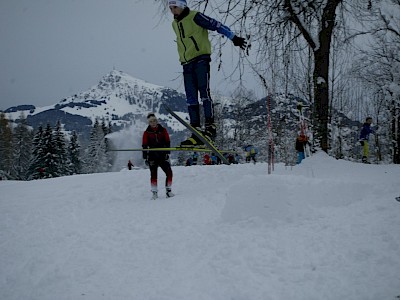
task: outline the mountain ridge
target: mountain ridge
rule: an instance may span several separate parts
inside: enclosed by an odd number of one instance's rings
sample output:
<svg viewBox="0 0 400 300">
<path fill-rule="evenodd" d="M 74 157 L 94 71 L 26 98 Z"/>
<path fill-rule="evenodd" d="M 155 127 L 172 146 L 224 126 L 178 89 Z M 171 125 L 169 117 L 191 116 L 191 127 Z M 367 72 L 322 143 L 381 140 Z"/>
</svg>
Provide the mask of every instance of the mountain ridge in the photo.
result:
<svg viewBox="0 0 400 300">
<path fill-rule="evenodd" d="M 60 119 L 66 131 L 79 130 L 81 126 L 82 131 L 87 131 L 96 119 L 104 120 L 111 123 L 115 130 L 128 126 L 138 120 L 144 120 L 149 112 L 163 113 L 161 106 L 162 103 L 168 103 L 173 109 L 183 113 L 186 113 L 186 106 L 185 95 L 169 88 L 156 85 L 134 77 L 122 71 L 113 70 L 102 77 L 98 83 L 87 90 L 63 99 L 56 104 L 43 107 L 36 107 L 33 105 L 22 105 L 9 108 L 4 111 L 9 119 L 16 122 L 22 112 L 25 116 L 29 124 L 34 128 L 47 123 L 54 124 Z"/>
</svg>

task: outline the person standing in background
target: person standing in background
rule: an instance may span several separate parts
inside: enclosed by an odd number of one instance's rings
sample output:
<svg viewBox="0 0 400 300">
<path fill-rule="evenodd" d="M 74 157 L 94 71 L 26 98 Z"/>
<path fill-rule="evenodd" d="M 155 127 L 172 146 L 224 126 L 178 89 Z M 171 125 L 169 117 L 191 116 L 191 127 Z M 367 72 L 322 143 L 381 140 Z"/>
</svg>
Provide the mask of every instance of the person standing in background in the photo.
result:
<svg viewBox="0 0 400 300">
<path fill-rule="evenodd" d="M 372 120 L 373 122 L 372 117 L 367 117 L 361 129 L 360 136 L 360 140 L 359 138 L 360 143 L 363 148 L 362 157 L 362 162 L 365 163 L 369 163 L 368 159 L 369 157 L 369 136 L 370 134 L 375 132 L 376 128 L 371 128 Z"/>
<path fill-rule="evenodd" d="M 149 166 L 151 175 L 150 179 L 152 195 L 152 199 L 154 200 L 158 198 L 158 188 L 157 184 L 158 176 L 158 166 L 165 172 L 166 176 L 165 188 L 166 188 L 166 197 L 173 197 L 174 195 L 171 190 L 173 175 L 169 159 L 170 151 L 143 151 L 143 158 L 147 166 Z M 154 113 L 151 113 L 147 115 L 148 125 L 147 129 L 143 132 L 142 147 L 143 149 L 160 148 L 170 148 L 170 138 L 166 129 L 158 123 L 158 121 Z"/>
</svg>

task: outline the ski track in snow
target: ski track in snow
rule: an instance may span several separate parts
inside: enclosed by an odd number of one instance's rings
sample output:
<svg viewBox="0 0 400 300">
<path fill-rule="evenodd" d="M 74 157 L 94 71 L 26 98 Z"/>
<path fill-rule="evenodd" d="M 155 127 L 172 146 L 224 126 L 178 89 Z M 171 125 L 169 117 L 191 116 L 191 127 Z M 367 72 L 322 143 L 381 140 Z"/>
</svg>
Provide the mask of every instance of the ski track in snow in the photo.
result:
<svg viewBox="0 0 400 300">
<path fill-rule="evenodd" d="M 368 166 L 317 156 L 304 161 L 302 165 L 293 168 L 276 165 L 273 175 L 267 175 L 267 164 L 252 165 L 173 167 L 175 197 L 166 199 L 163 187 L 165 177 L 161 169 L 159 173 L 159 200 L 151 201 L 149 170 L 124 171 L 113 173 L 75 176 L 27 182 L 0 182 L 0 299 L 147 299 L 151 300 L 204 299 L 393 299 L 400 294 L 400 206 L 393 198 L 399 194 L 398 180 L 400 173 L 398 166 Z"/>
</svg>

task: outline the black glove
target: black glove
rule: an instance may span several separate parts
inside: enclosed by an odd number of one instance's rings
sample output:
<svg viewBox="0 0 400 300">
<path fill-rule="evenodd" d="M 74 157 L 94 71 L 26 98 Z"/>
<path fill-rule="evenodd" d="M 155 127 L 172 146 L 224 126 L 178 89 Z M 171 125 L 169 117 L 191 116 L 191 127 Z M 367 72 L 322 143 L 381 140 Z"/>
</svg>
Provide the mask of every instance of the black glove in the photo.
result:
<svg viewBox="0 0 400 300">
<path fill-rule="evenodd" d="M 235 35 L 232 40 L 232 41 L 234 45 L 239 47 L 243 50 L 247 49 L 246 48 L 247 43 L 245 39 L 241 37 L 239 37 Z"/>
<path fill-rule="evenodd" d="M 168 161 L 169 159 L 169 154 L 165 154 L 165 160 Z"/>
<path fill-rule="evenodd" d="M 148 152 L 146 151 L 142 151 L 142 158 L 145 160 L 147 160 L 148 154 Z"/>
<path fill-rule="evenodd" d="M 362 139 L 360 142 L 361 146 L 364 146 L 364 141 Z"/>
</svg>

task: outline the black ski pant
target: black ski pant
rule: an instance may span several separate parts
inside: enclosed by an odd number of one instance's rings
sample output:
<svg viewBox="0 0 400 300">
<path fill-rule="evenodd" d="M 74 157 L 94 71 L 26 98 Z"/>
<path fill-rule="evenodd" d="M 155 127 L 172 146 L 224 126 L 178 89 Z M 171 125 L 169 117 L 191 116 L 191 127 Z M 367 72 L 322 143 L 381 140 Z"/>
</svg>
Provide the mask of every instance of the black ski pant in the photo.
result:
<svg viewBox="0 0 400 300">
<path fill-rule="evenodd" d="M 156 160 L 152 161 L 149 161 L 149 165 L 151 176 L 150 180 L 151 184 L 151 189 L 152 191 L 156 191 L 158 190 L 157 186 L 158 176 L 158 167 L 160 167 L 164 172 L 166 176 L 165 186 L 166 188 L 170 188 L 172 186 L 172 182 L 173 174 L 171 166 L 168 160 Z"/>
</svg>

